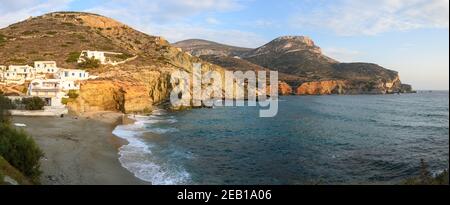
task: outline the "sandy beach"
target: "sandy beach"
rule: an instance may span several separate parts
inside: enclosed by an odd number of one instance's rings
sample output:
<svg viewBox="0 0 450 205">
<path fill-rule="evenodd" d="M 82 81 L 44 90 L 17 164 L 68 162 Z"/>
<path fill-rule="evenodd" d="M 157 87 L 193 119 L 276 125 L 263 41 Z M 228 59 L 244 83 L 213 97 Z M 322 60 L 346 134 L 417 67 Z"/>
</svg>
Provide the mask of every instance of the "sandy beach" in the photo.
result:
<svg viewBox="0 0 450 205">
<path fill-rule="evenodd" d="M 117 124 L 121 122 L 122 115 L 117 113 L 107 112 L 101 113 L 90 113 L 86 114 L 81 117 L 69 116 L 63 118 L 57 117 L 13 117 L 13 123 L 22 123 L 27 125 L 23 129 L 29 133 L 35 140 L 45 154 L 45 158 L 41 162 L 41 169 L 43 173 L 41 177 L 41 183 L 45 185 L 146 185 L 147 183 L 138 179 L 125 169 L 121 165 L 118 159 L 118 148 L 126 142 L 112 135 L 112 131 Z"/>
</svg>

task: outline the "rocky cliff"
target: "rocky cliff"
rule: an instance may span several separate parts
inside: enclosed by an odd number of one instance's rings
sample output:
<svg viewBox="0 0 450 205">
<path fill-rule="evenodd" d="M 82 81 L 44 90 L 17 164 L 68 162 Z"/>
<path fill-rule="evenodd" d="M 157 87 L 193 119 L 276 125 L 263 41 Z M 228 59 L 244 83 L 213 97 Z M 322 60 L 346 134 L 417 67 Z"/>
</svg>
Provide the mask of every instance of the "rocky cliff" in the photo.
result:
<svg viewBox="0 0 450 205">
<path fill-rule="evenodd" d="M 244 52 L 237 52 L 238 56 L 233 56 L 234 61 L 240 61 L 238 70 L 249 70 L 243 66 L 256 68 L 248 65 L 256 65 L 266 69 L 279 71 L 281 80 L 285 91 L 287 86 L 291 87 L 295 94 L 304 95 L 339 94 L 381 94 L 410 91 L 412 88 L 402 85 L 399 75 L 396 71 L 389 70 L 375 64 L 367 63 L 341 63 L 323 54 L 321 48 L 317 46 L 311 38 L 303 36 L 285 36 L 276 39 L 256 49 L 248 49 Z M 232 50 L 233 47 L 227 47 L 221 44 L 221 47 L 214 47 L 217 53 L 221 53 L 220 57 L 212 54 L 207 56 L 202 55 L 204 50 L 209 49 L 208 45 L 203 44 L 202 47 L 190 46 L 189 39 L 181 44 L 177 43 L 175 45 L 192 53 L 207 61 L 226 67 L 233 64 L 224 55 L 226 50 Z M 219 48 L 224 50 L 218 51 Z"/>
</svg>

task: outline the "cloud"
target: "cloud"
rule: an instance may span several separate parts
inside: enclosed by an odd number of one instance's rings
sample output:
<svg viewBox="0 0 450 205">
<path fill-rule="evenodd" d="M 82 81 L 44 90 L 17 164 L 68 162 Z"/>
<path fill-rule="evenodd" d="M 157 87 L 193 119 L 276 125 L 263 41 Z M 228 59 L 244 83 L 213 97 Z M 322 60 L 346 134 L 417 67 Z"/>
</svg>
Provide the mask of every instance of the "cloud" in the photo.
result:
<svg viewBox="0 0 450 205">
<path fill-rule="evenodd" d="M 214 41 L 221 43 L 243 47 L 256 47 L 262 45 L 267 42 L 267 40 L 258 35 L 251 32 L 240 31 L 231 29 L 227 30 L 214 29 L 198 26 L 186 24 L 180 24 L 171 26 L 163 25 L 153 25 L 153 27 L 149 27 L 147 31 L 149 33 L 162 36 L 168 39 L 172 43 L 183 40 L 196 38 L 209 40 Z"/>
<path fill-rule="evenodd" d="M 117 19 L 143 32 L 153 35 L 163 36 L 171 42 L 175 42 L 192 38 L 198 38 L 215 41 L 222 43 L 251 47 L 255 47 L 264 43 L 265 39 L 254 33 L 230 29 L 210 27 L 221 23 L 219 19 L 209 14 L 216 14 L 224 12 L 229 12 L 238 11 L 244 8 L 242 4 L 243 0 L 153 0 L 137 0 L 133 1 L 125 0 L 111 0 L 110 2 L 87 10 L 86 11 L 100 14 Z M 206 14 L 207 17 L 200 21 L 195 18 Z"/>
<path fill-rule="evenodd" d="M 220 24 L 220 21 L 218 19 L 211 17 L 207 17 L 205 21 L 209 24 L 216 25 Z"/>
<path fill-rule="evenodd" d="M 142 18 L 150 19 L 153 21 L 162 22 L 182 20 L 184 18 L 203 13 L 236 11 L 243 8 L 240 0 L 132 0 L 134 1 L 126 0 L 112 0 L 105 2 L 99 6 L 92 8 L 86 11 L 102 13 L 116 13 L 119 11 L 124 11 L 123 15 L 138 15 Z"/>
<path fill-rule="evenodd" d="M 327 47 L 329 48 L 324 48 L 322 49 L 325 55 L 326 55 L 339 61 L 344 62 L 354 62 L 358 57 L 362 55 L 363 54 L 359 51 L 346 49 L 347 48 Z"/>
<path fill-rule="evenodd" d="M 12 0 L 14 1 L 6 0 L 0 0 L 0 29 L 18 21 L 23 20 L 31 16 L 40 15 L 48 12 L 62 10 L 67 8 L 69 4 L 72 0 Z"/>
<path fill-rule="evenodd" d="M 425 28 L 434 28 L 449 29 L 449 0 L 368 0 L 364 1 L 358 0 L 339 0 L 333 3 L 317 3 L 315 8 L 307 8 L 305 7 L 300 9 L 300 14 L 293 17 L 292 26 L 308 29 L 324 29 L 331 30 L 340 35 L 344 35 L 348 36 L 355 35 L 376 35 L 382 33 L 393 31 L 401 31 Z"/>
</svg>

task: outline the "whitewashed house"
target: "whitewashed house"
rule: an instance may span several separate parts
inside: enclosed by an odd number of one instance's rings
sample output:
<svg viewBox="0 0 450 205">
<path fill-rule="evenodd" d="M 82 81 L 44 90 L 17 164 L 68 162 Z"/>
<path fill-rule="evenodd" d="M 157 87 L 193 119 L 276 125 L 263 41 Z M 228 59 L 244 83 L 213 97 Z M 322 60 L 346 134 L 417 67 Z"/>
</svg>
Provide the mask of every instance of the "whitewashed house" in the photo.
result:
<svg viewBox="0 0 450 205">
<path fill-rule="evenodd" d="M 36 75 L 35 69 L 33 67 L 26 65 L 10 65 L 7 70 L 3 72 L 3 81 L 8 84 L 23 84 L 26 82 L 24 81 L 29 81 L 35 79 Z"/>
<path fill-rule="evenodd" d="M 83 70 L 73 69 L 61 69 L 57 74 L 58 78 L 62 80 L 76 81 L 81 80 L 86 80 L 90 79 L 89 73 Z"/>
<path fill-rule="evenodd" d="M 78 63 L 82 63 L 83 62 L 87 59 L 94 59 L 99 60 L 100 63 L 104 65 L 106 64 L 115 65 L 119 64 L 126 61 L 120 61 L 116 59 L 113 59 L 114 56 L 122 55 L 122 53 L 111 52 L 99 51 L 93 51 L 85 50 L 83 51 L 82 51 L 80 56 L 78 60 Z"/>
<path fill-rule="evenodd" d="M 28 90 L 28 95 L 30 96 L 43 98 L 48 106 L 57 107 L 62 106 L 62 98 L 66 97 L 67 93 L 72 90 L 80 90 L 80 84 L 74 81 L 69 80 L 53 79 L 34 79 L 30 84 Z"/>
<path fill-rule="evenodd" d="M 36 69 L 36 73 L 39 74 L 54 74 L 58 72 L 59 70 L 55 61 L 38 61 L 34 62 L 34 68 Z"/>
<path fill-rule="evenodd" d="M 57 79 L 36 79 L 31 82 L 29 87 L 28 90 L 28 94 L 29 96 L 38 97 L 42 98 L 46 103 L 48 106 L 59 107 L 57 106 L 62 106 L 62 99 L 66 94 L 61 88 L 61 80 Z"/>
</svg>

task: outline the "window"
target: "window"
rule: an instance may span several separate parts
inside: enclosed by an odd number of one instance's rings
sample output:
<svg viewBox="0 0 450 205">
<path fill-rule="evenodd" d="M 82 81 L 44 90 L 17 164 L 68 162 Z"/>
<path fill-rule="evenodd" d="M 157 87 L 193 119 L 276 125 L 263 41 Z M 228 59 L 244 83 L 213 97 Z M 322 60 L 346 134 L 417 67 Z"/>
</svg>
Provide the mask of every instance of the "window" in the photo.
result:
<svg viewBox="0 0 450 205">
<path fill-rule="evenodd" d="M 75 73 L 72 73 L 72 76 L 75 76 Z"/>
<path fill-rule="evenodd" d="M 64 74 L 65 72 L 65 77 L 69 77 L 69 72 L 65 71 Z"/>
</svg>

